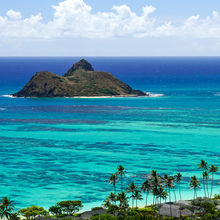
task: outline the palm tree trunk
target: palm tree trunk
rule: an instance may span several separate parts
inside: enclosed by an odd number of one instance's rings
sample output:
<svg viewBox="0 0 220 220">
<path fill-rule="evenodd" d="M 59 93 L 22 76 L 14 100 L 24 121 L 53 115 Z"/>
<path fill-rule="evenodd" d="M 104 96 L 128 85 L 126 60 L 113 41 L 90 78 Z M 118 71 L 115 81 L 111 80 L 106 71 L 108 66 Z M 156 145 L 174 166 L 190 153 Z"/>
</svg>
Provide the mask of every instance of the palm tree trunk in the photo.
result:
<svg viewBox="0 0 220 220">
<path fill-rule="evenodd" d="M 161 196 L 160 199 L 160 203 L 159 212 L 159 216 L 160 214 L 161 202 Z"/>
<path fill-rule="evenodd" d="M 122 179 L 122 174 L 121 176 L 121 194 L 123 192 L 123 188 Z"/>
<path fill-rule="evenodd" d="M 167 199 L 168 198 L 165 198 L 165 204 Z M 165 189 L 167 192 L 167 187 Z"/>
<path fill-rule="evenodd" d="M 203 179 L 203 185 L 205 197 L 206 197 L 206 191 L 204 177 Z"/>
<path fill-rule="evenodd" d="M 132 194 L 132 209 L 134 205 L 133 193 Z"/>
<path fill-rule="evenodd" d="M 175 199 L 175 203 L 176 201 L 176 195 L 174 187 L 173 190 L 174 195 Z"/>
<path fill-rule="evenodd" d="M 210 199 L 212 196 L 213 186 L 213 182 L 214 176 L 213 178 L 214 174 L 212 174 L 212 183 L 211 188 Z"/>
<path fill-rule="evenodd" d="M 208 179 L 206 177 L 206 183 L 207 195 L 208 199 L 209 198 L 209 194 L 208 183 Z"/>
<path fill-rule="evenodd" d="M 179 184 L 179 192 L 180 200 L 182 200 L 181 194 L 180 183 Z"/>
<path fill-rule="evenodd" d="M 170 215 L 172 218 L 172 213 L 171 202 L 171 198 L 170 187 L 169 190 L 169 194 L 170 206 Z"/>
<path fill-rule="evenodd" d="M 147 191 L 146 198 L 146 205 L 147 207 L 147 202 L 149 193 Z"/>
</svg>

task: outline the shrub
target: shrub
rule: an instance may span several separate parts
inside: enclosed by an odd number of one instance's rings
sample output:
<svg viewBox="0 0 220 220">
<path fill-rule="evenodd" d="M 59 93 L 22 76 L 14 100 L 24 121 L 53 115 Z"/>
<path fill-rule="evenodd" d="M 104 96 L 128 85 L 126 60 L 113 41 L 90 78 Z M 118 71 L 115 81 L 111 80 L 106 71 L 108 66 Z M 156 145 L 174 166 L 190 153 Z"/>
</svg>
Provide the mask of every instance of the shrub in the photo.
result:
<svg viewBox="0 0 220 220">
<path fill-rule="evenodd" d="M 104 208 L 102 207 L 95 207 L 91 209 L 92 211 L 101 210 Z"/>
<path fill-rule="evenodd" d="M 149 215 L 137 214 L 138 215 L 130 216 L 126 219 L 131 220 L 156 220 L 159 219 L 157 220 L 161 219 L 159 218 L 160 217 L 156 218 L 153 216 Z"/>
<path fill-rule="evenodd" d="M 214 199 L 220 199 L 220 195 L 217 195 L 217 193 L 214 197 Z"/>
<path fill-rule="evenodd" d="M 117 220 L 117 218 L 109 214 L 105 214 L 101 215 L 95 215 L 90 219 L 93 220 L 100 220 L 98 219 L 103 220 Z"/>
<path fill-rule="evenodd" d="M 63 218 L 68 216 L 68 214 L 60 214 L 56 216 L 59 218 Z"/>
<path fill-rule="evenodd" d="M 217 216 L 214 215 L 210 213 L 205 214 L 201 219 L 204 220 L 211 220 L 218 219 Z"/>
<path fill-rule="evenodd" d="M 201 207 L 205 209 L 204 210 L 208 213 L 214 213 L 215 211 L 215 204 L 209 201 L 207 202 L 203 202 L 201 203 Z"/>
<path fill-rule="evenodd" d="M 146 215 L 154 215 L 158 212 L 157 211 L 154 206 L 150 206 L 143 208 L 139 208 L 137 211 L 140 213 L 142 213 Z"/>
<path fill-rule="evenodd" d="M 202 198 L 203 197 L 199 197 L 193 200 L 192 201 L 192 205 L 196 206 L 200 206 L 200 208 L 202 204 L 205 203 L 210 203 L 216 205 L 218 204 L 218 201 L 214 199 L 215 200 L 207 198 L 206 197 Z"/>
</svg>

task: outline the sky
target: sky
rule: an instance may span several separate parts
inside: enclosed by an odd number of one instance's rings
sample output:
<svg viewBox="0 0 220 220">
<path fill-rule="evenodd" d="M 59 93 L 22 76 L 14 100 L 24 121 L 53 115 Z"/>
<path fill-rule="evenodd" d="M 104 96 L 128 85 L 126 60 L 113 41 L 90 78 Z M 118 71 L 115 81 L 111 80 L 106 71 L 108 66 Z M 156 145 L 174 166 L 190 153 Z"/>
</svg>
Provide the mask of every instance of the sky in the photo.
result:
<svg viewBox="0 0 220 220">
<path fill-rule="evenodd" d="M 178 0 L 37 0 L 0 0 L 1 5 L 0 10 L 0 56 L 220 56 L 220 0 L 186 0 L 182 1 Z"/>
</svg>

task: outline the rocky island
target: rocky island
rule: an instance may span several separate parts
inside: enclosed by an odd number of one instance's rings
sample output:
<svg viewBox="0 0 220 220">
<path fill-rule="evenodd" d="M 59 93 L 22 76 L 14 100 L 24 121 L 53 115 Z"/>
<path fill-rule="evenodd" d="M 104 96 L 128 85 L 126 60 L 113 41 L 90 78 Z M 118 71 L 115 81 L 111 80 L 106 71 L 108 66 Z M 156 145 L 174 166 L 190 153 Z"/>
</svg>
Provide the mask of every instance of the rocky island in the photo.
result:
<svg viewBox="0 0 220 220">
<path fill-rule="evenodd" d="M 90 63 L 83 59 L 76 63 L 62 76 L 46 71 L 37 72 L 29 81 L 22 90 L 12 95 L 18 97 L 95 97 L 99 96 L 103 97 L 108 96 L 147 96 L 148 94 L 139 90 L 134 90 L 128 85 L 122 82 L 110 73 L 101 71 L 95 71 Z"/>
</svg>

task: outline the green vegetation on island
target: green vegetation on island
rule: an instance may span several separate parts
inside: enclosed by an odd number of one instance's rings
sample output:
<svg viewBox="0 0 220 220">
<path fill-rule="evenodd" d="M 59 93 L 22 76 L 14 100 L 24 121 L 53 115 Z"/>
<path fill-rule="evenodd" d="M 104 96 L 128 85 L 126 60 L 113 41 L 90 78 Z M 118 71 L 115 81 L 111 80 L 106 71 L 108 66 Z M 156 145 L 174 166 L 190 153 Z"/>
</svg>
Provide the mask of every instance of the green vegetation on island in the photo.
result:
<svg viewBox="0 0 220 220">
<path fill-rule="evenodd" d="M 109 177 L 109 182 L 113 187 L 113 191 L 105 199 L 102 207 L 94 207 L 91 211 L 87 211 L 79 213 L 83 206 L 81 201 L 77 200 L 71 200 L 58 202 L 56 205 L 50 207 L 48 211 L 43 208 L 44 207 L 33 206 L 21 209 L 15 212 L 14 202 L 5 197 L 1 200 L 0 207 L 0 216 L 2 219 L 15 220 L 19 220 L 21 217 L 28 220 L 45 220 L 52 219 L 56 220 L 60 219 L 67 220 L 78 220 L 82 219 L 101 220 L 121 220 L 125 219 L 130 220 L 136 220 L 185 219 L 220 220 L 220 195 L 213 196 L 214 175 L 218 172 L 218 168 L 212 164 L 210 166 L 202 159 L 198 166 L 202 171 L 201 179 L 195 176 L 190 177 L 189 188 L 193 190 L 192 195 L 193 199 L 189 198 L 189 200 L 182 200 L 181 185 L 183 178 L 180 172 L 172 176 L 166 174 L 160 175 L 156 170 L 152 170 L 150 174 L 147 175 L 142 185 L 136 185 L 133 181 L 124 188 L 124 182 L 127 172 L 122 165 L 118 165 L 116 172 Z M 202 185 L 205 197 L 198 197 L 197 192 Z M 138 207 L 138 202 L 145 199 L 145 207 L 142 208 Z M 153 202 L 149 206 L 149 196 L 151 196 Z M 171 201 L 173 197 L 175 201 Z M 178 194 L 176 191 L 177 187 Z"/>
<path fill-rule="evenodd" d="M 62 76 L 57 75 L 53 73 L 46 71 L 37 72 L 24 87 L 22 90 L 12 95 L 18 97 L 79 97 L 83 96 L 87 97 L 102 96 L 147 96 L 146 93 L 139 90 L 134 90 L 128 85 L 122 82 L 111 74 L 106 72 L 100 71 L 94 71 L 92 65 L 85 60 L 83 59 L 76 63 Z"/>
</svg>

